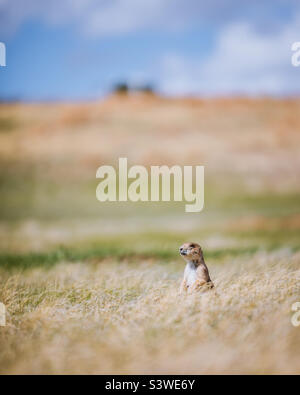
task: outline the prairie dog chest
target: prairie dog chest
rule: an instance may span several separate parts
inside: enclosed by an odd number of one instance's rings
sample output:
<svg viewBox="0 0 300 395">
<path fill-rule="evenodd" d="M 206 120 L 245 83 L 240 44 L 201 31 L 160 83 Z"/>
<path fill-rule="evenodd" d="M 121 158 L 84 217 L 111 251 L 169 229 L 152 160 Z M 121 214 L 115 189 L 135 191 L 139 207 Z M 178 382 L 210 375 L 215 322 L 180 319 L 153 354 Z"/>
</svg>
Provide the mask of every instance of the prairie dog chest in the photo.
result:
<svg viewBox="0 0 300 395">
<path fill-rule="evenodd" d="M 197 275 L 196 268 L 197 270 L 196 266 L 192 265 L 189 262 L 186 266 L 184 274 L 184 278 L 185 276 L 187 286 L 192 286 L 197 279 Z"/>
</svg>

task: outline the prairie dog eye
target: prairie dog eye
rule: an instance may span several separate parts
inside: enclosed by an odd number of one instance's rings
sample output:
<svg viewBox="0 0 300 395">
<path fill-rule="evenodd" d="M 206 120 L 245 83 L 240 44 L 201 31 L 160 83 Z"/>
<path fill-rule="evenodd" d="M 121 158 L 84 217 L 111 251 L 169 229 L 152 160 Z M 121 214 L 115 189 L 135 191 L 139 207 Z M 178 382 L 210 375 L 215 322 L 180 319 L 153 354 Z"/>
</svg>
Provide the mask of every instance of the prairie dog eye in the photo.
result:
<svg viewBox="0 0 300 395">
<path fill-rule="evenodd" d="M 195 245 L 193 244 L 189 246 L 191 247 L 189 248 L 195 248 Z"/>
</svg>

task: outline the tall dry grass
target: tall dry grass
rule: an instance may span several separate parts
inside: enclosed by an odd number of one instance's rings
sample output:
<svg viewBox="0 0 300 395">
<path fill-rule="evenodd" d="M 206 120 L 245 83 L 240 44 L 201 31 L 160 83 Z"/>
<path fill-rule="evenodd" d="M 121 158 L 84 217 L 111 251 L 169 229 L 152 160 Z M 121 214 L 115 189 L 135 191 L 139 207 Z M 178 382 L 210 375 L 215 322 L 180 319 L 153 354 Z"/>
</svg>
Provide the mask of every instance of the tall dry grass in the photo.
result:
<svg viewBox="0 0 300 395">
<path fill-rule="evenodd" d="M 130 262 L 116 263 L 110 260 L 97 264 L 61 262 L 58 266 L 46 271 L 42 268 L 29 270 L 21 274 L 1 272 L 1 299 L 6 303 L 8 312 L 7 327 L 0 329 L 0 372 L 9 374 L 96 373 L 173 373 L 192 374 L 207 373 L 300 373 L 300 329 L 291 324 L 291 305 L 300 298 L 300 255 L 283 252 L 270 254 L 260 253 L 247 258 L 226 259 L 220 264 L 209 264 L 216 287 L 214 291 L 186 296 L 178 296 L 178 287 L 183 265 L 175 262 L 165 265 L 150 260 L 135 264 Z"/>
</svg>

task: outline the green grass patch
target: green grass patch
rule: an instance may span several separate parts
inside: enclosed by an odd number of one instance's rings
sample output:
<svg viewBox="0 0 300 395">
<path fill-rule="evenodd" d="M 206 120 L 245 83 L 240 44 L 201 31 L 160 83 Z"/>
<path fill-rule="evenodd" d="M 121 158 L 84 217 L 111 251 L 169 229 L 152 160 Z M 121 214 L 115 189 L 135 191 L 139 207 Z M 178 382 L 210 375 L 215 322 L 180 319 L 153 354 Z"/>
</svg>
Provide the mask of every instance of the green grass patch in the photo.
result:
<svg viewBox="0 0 300 395">
<path fill-rule="evenodd" d="M 229 232 L 226 234 L 235 240 L 250 243 L 264 247 L 272 250 L 284 247 L 289 247 L 297 250 L 300 249 L 300 229 L 288 229 L 276 228 L 274 229 L 267 229 L 252 230 L 246 231 L 248 230 Z"/>
<path fill-rule="evenodd" d="M 18 123 L 14 118 L 4 117 L 2 118 L 1 116 L 0 121 L 0 132 L 9 132 L 14 130 L 18 127 Z"/>
<path fill-rule="evenodd" d="M 0 267 L 7 270 L 14 269 L 19 269 L 23 270 L 30 269 L 37 267 L 50 268 L 61 262 L 80 262 L 84 261 L 91 262 L 95 260 L 113 259 L 119 261 L 130 259 L 135 262 L 138 260 L 153 259 L 162 262 L 167 262 L 174 260 L 181 259 L 178 254 L 177 250 L 161 250 L 157 249 L 140 251 L 140 252 L 128 249 L 104 247 L 100 247 L 96 248 L 76 249 L 77 248 L 60 247 L 51 251 L 45 252 L 31 252 L 23 254 L 5 253 L 0 253 Z M 251 255 L 261 250 L 259 246 L 250 246 L 248 247 L 226 248 L 209 249 L 205 251 L 205 258 L 215 260 L 222 259 L 226 257 L 236 257 L 244 255 Z M 300 247 L 293 247 L 291 251 L 298 251 Z M 271 247 L 264 250 L 269 252 L 275 250 Z"/>
</svg>

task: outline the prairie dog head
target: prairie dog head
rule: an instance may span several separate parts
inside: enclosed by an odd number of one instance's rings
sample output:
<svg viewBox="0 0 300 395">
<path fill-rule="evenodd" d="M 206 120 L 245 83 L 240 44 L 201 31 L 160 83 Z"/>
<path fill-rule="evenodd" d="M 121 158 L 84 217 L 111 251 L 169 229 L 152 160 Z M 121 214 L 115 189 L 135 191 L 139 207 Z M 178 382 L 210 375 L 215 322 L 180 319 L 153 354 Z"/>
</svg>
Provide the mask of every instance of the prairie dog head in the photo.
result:
<svg viewBox="0 0 300 395">
<path fill-rule="evenodd" d="M 202 258 L 202 250 L 199 244 L 191 242 L 186 242 L 188 243 L 184 243 L 179 249 L 180 255 L 187 261 L 194 260 L 198 260 Z"/>
</svg>

